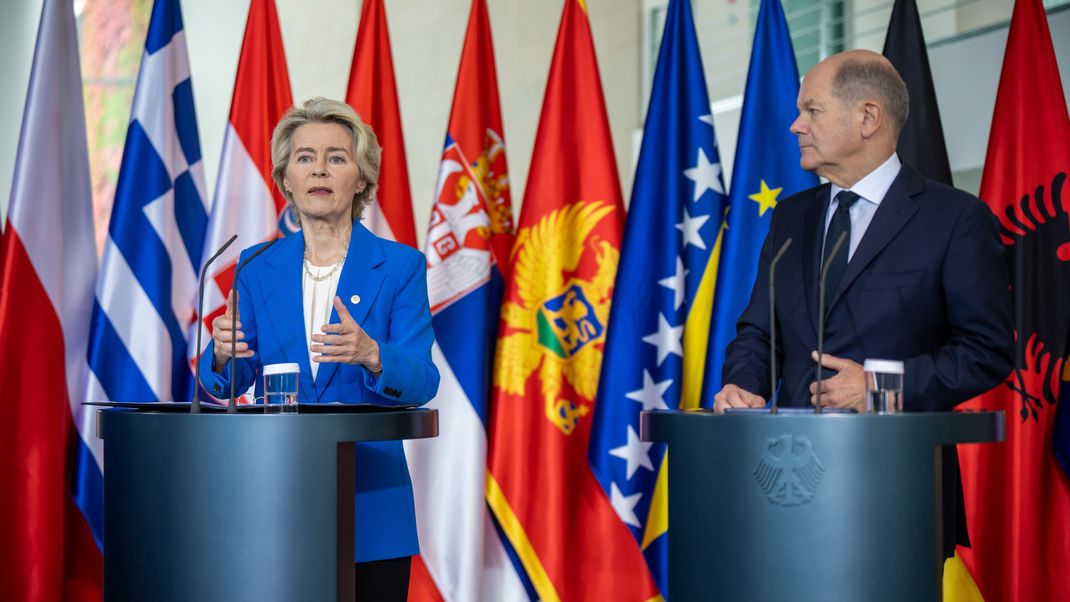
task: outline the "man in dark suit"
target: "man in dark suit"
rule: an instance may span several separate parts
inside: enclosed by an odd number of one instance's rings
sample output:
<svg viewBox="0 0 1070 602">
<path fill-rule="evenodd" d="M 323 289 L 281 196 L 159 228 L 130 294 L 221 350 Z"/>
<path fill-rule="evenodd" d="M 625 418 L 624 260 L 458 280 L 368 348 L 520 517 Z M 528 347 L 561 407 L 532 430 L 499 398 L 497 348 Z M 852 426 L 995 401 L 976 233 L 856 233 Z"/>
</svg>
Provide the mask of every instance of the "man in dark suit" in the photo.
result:
<svg viewBox="0 0 1070 602">
<path fill-rule="evenodd" d="M 779 406 L 805 406 L 815 403 L 820 268 L 842 232 L 846 242 L 832 261 L 826 284 L 822 405 L 865 411 L 865 383 L 861 363 L 867 358 L 902 360 L 905 365 L 903 404 L 907 411 L 944 411 L 999 384 L 1012 370 L 1013 337 L 1009 283 L 995 217 L 977 197 L 923 177 L 896 156 L 897 138 L 908 112 L 908 92 L 901 78 L 885 57 L 869 51 L 852 51 L 827 58 L 807 72 L 798 97 L 799 115 L 790 129 L 799 139 L 802 166 L 829 181 L 779 202 L 763 247 L 752 299 L 737 324 L 737 337 L 727 348 L 722 390 L 715 396 L 715 409 L 763 406 L 770 395 L 769 314 L 769 261 L 789 237 L 793 242 L 778 266 L 775 312 L 778 332 Z M 958 485 L 957 461 L 951 447 L 945 457 L 945 486 Z M 964 524 L 954 502 L 945 507 L 945 526 L 958 526 L 959 538 L 964 539 Z M 953 549 L 954 529 L 948 528 L 946 551 Z M 960 487 L 945 489 L 953 498 Z"/>
</svg>

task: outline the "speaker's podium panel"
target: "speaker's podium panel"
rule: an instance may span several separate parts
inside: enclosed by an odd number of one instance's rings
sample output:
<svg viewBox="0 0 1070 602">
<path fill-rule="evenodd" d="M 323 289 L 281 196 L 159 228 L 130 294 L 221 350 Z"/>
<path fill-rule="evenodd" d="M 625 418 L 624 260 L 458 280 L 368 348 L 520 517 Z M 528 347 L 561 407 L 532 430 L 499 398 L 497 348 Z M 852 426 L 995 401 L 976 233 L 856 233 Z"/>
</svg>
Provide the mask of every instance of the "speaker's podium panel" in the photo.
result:
<svg viewBox="0 0 1070 602">
<path fill-rule="evenodd" d="M 105 600 L 113 601 L 353 600 L 353 568 L 354 443 L 437 436 L 436 410 L 402 410 L 276 415 L 257 413 L 183 413 L 112 409 L 100 411 L 99 432 L 105 443 Z"/>
<path fill-rule="evenodd" d="M 669 498 L 669 593 L 672 600 L 868 600 L 938 600 L 941 594 L 940 445 L 1002 441 L 1004 434 L 1003 413 L 909 413 L 886 415 L 751 413 L 718 415 L 708 412 L 644 412 L 641 419 L 642 439 L 668 444 Z"/>
</svg>

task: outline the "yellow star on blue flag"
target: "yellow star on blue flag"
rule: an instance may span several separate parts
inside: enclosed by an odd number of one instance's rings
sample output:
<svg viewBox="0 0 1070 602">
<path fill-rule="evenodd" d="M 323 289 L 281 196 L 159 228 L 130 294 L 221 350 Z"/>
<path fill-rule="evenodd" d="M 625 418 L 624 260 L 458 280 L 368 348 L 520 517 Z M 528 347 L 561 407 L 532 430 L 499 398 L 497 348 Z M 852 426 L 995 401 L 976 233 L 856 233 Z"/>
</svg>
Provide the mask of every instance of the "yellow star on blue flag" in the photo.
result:
<svg viewBox="0 0 1070 602">
<path fill-rule="evenodd" d="M 759 217 L 764 216 L 767 210 L 775 208 L 779 195 L 783 188 L 778 188 L 770 189 L 763 178 L 760 182 L 760 191 L 750 195 L 748 198 L 758 203 L 759 207 Z"/>
</svg>

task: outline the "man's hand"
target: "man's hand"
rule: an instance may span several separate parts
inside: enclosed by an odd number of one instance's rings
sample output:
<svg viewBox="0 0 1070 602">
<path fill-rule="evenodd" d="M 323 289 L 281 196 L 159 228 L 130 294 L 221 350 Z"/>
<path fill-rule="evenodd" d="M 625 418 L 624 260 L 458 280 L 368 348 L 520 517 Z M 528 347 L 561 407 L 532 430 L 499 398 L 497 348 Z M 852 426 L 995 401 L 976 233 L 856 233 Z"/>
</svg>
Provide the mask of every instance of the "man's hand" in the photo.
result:
<svg viewBox="0 0 1070 602">
<path fill-rule="evenodd" d="M 753 408 L 762 407 L 766 404 L 766 400 L 759 396 L 749 392 L 733 384 L 727 384 L 715 395 L 714 402 L 714 409 L 716 413 L 722 413 L 728 408 Z"/>
<path fill-rule="evenodd" d="M 838 371 L 835 376 L 822 380 L 821 384 L 822 392 L 822 406 L 845 408 L 852 408 L 861 413 L 866 412 L 865 387 L 865 375 L 861 365 L 851 360 L 824 354 L 821 359 L 821 366 Z M 811 404 L 816 406 L 817 400 L 817 382 L 812 382 L 810 387 L 811 399 Z M 818 361 L 818 355 L 816 351 L 812 351 L 811 356 L 814 361 Z"/>
</svg>

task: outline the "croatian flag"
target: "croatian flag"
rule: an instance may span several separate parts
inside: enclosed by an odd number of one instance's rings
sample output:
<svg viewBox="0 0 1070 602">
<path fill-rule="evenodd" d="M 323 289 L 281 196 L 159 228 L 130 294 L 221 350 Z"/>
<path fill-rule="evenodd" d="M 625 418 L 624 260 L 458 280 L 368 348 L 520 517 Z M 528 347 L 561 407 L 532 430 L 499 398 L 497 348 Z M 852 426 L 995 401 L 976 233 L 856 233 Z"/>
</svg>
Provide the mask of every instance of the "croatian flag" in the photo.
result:
<svg viewBox="0 0 1070 602">
<path fill-rule="evenodd" d="M 240 55 L 229 119 L 227 124 L 203 256 L 208 258 L 233 235 L 239 237 L 212 266 L 205 284 L 204 315 L 200 321 L 205 341 L 210 334 L 209 327 L 213 319 L 224 312 L 226 299 L 232 285 L 234 269 L 241 250 L 260 242 L 296 231 L 292 215 L 271 177 L 270 139 L 276 123 L 293 104 L 284 51 L 274 0 L 252 0 Z M 195 359 L 202 350 L 191 350 L 190 359 Z"/>
<path fill-rule="evenodd" d="M 178 0 L 156 0 L 151 17 L 134 100 L 96 294 L 88 355 L 91 372 L 88 399 L 122 401 L 188 401 L 193 395 L 193 376 L 187 357 L 196 304 L 197 280 L 208 217 L 202 160 L 198 136 L 185 35 Z"/>
<path fill-rule="evenodd" d="M 96 439 L 91 424 L 96 410 L 82 406 L 88 374 L 86 351 L 97 266 L 82 90 L 74 13 L 71 0 L 44 0 L 17 153 L 7 223 L 0 246 L 0 385 L 4 417 L 0 424 L 0 543 L 3 547 L 0 575 L 5 600 L 99 600 L 102 594 L 101 511 L 99 456 L 89 462 L 89 475 L 75 469 L 76 458 L 91 456 Z"/>
<path fill-rule="evenodd" d="M 363 0 L 345 100 L 375 132 L 382 147 L 380 171 L 375 201 L 366 207 L 363 222 L 376 236 L 417 247 L 409 181 L 397 90 L 394 72 L 389 34 L 383 0 Z"/>
</svg>

